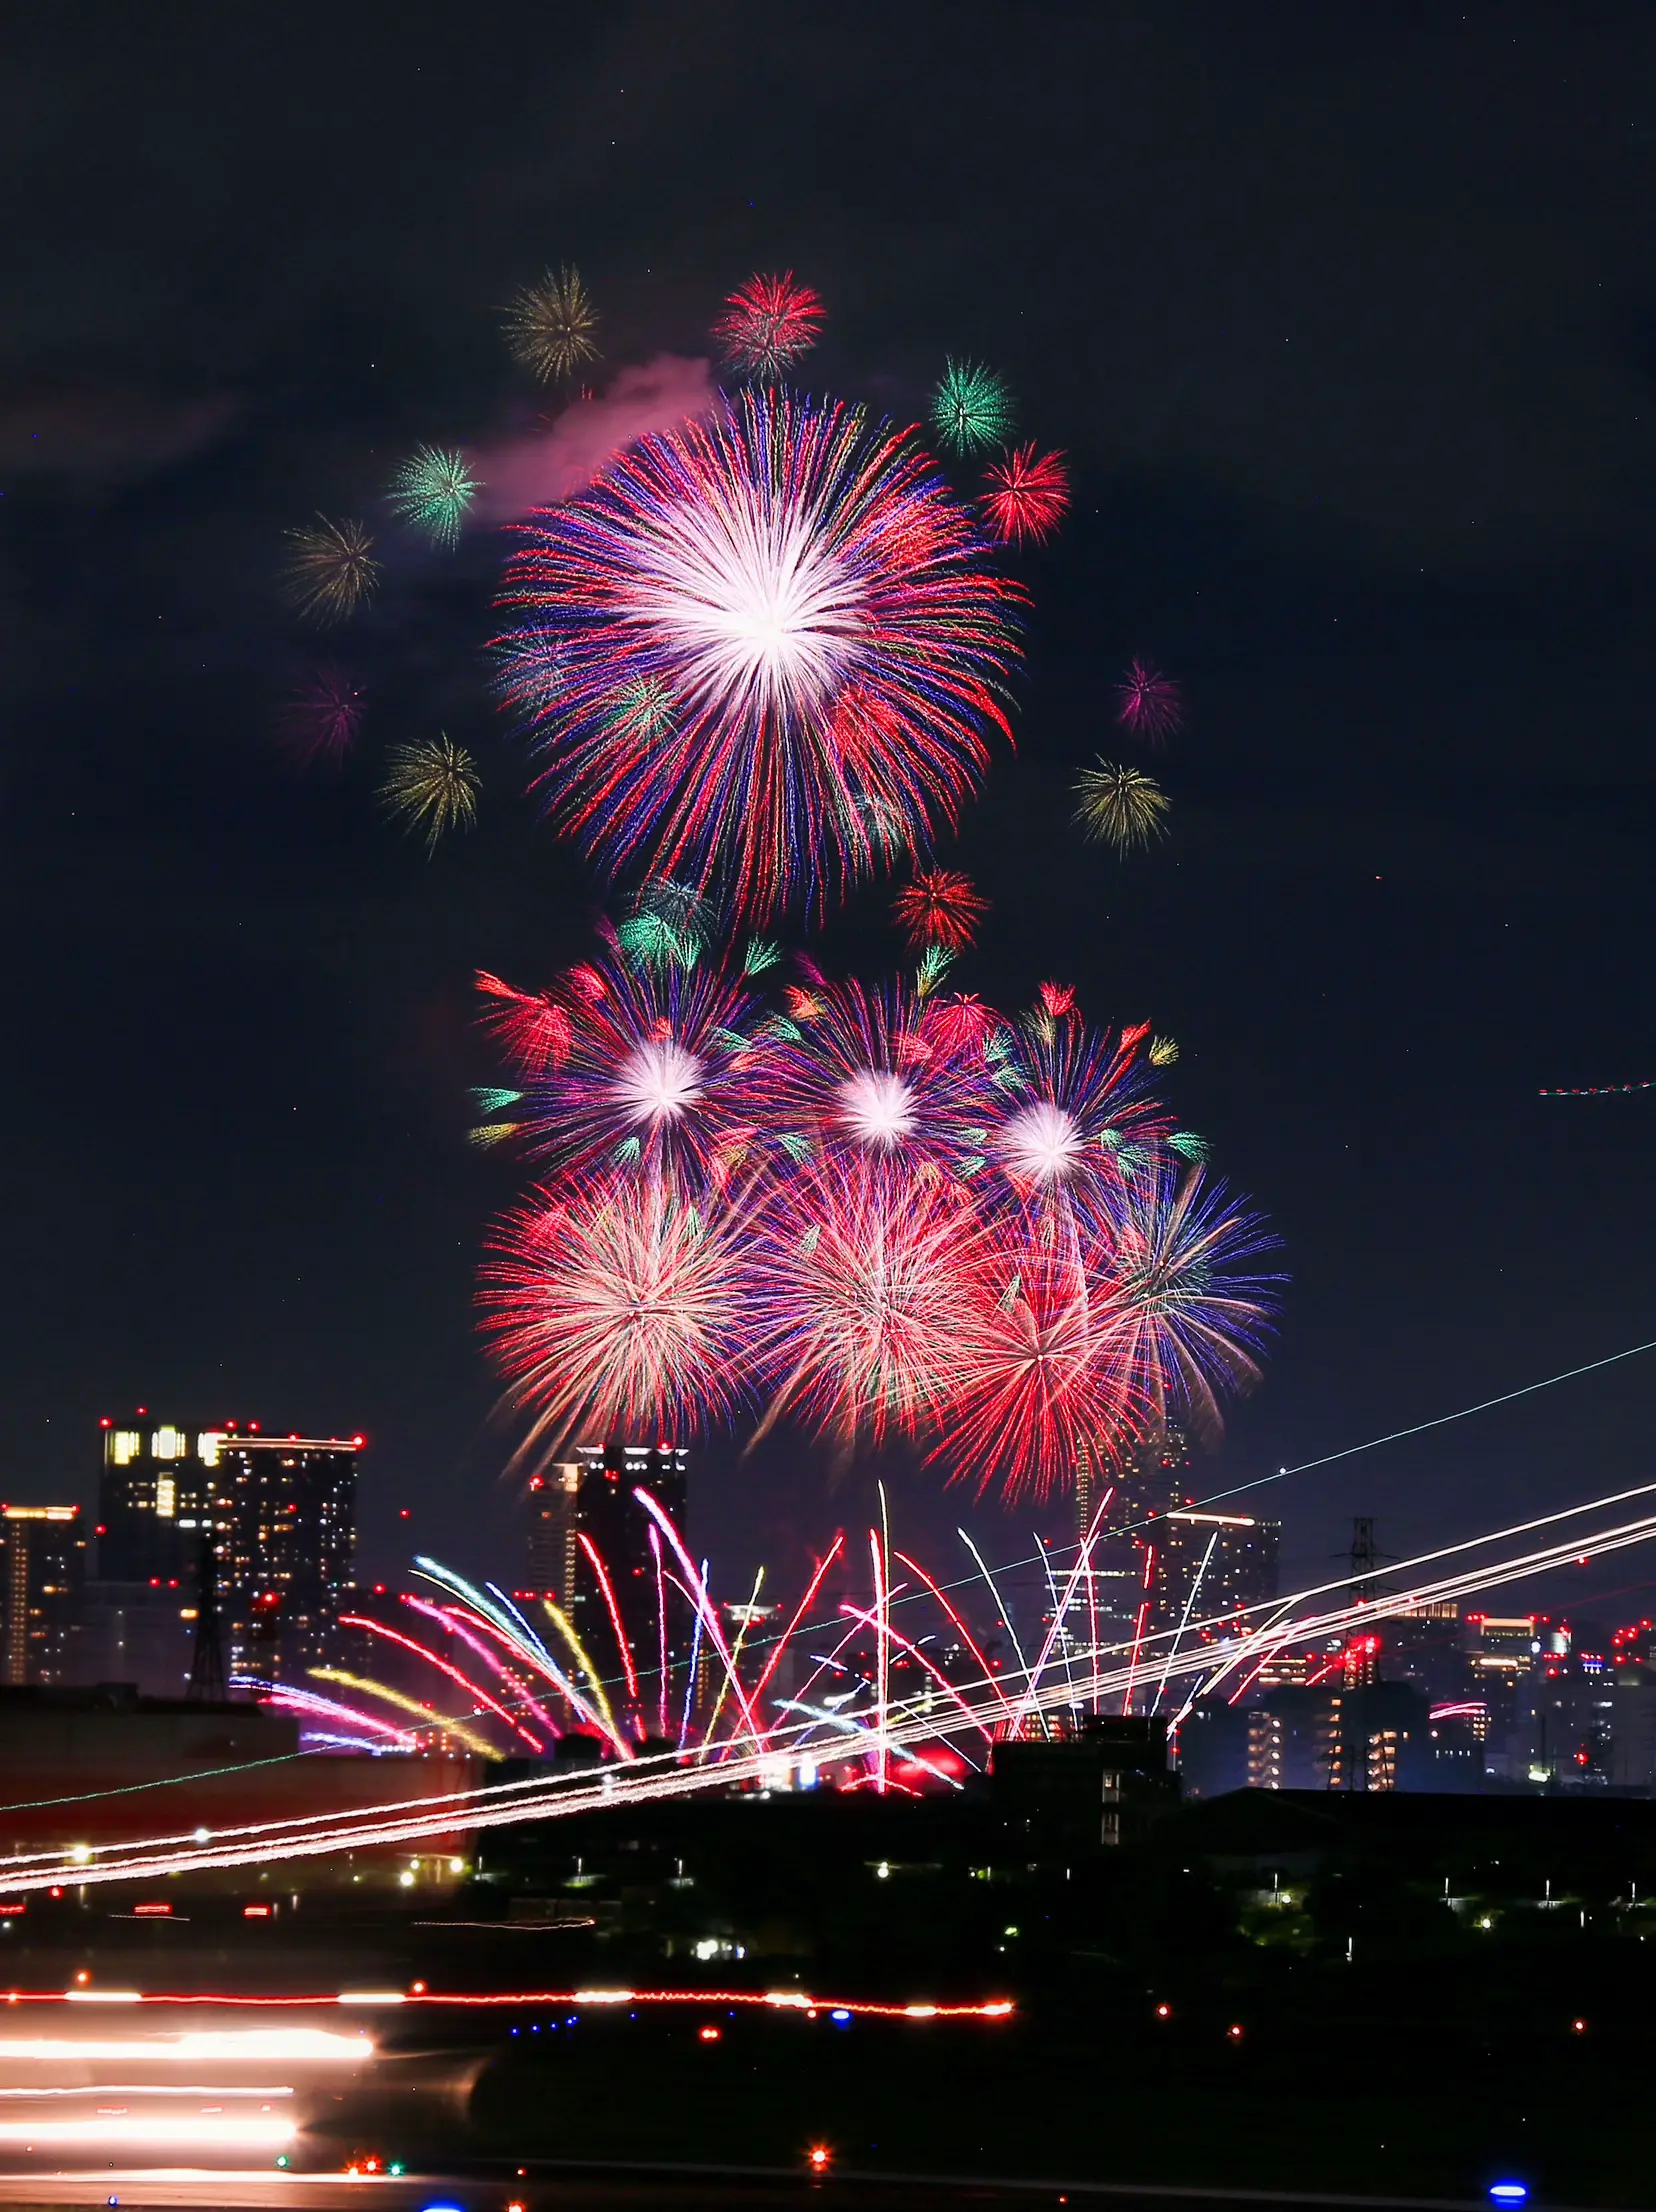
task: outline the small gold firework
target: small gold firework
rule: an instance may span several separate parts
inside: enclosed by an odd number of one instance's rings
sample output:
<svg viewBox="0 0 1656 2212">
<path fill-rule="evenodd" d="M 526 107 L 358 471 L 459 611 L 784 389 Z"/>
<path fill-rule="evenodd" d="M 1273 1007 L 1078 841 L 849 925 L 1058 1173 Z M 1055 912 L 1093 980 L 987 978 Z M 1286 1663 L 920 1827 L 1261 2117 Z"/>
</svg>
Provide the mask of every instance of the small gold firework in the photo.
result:
<svg viewBox="0 0 1656 2212">
<path fill-rule="evenodd" d="M 428 854 L 450 830 L 471 828 L 475 824 L 481 780 L 473 756 L 440 733 L 436 739 L 388 748 L 388 773 L 380 789 L 380 800 L 387 812 L 400 818 L 409 832 L 422 828 Z"/>
<path fill-rule="evenodd" d="M 287 587 L 300 616 L 323 626 L 343 622 L 371 597 L 378 583 L 379 565 L 370 556 L 374 541 L 360 521 L 350 518 L 336 523 L 319 514 L 314 523 L 287 532 L 291 550 L 286 573 Z"/>
<path fill-rule="evenodd" d="M 1089 836 L 1107 842 L 1123 854 L 1166 833 L 1165 818 L 1171 803 L 1156 781 L 1136 768 L 1109 763 L 1101 759 L 1097 766 L 1084 772 L 1075 786 L 1080 802 L 1076 816 Z"/>
<path fill-rule="evenodd" d="M 1176 1063 L 1180 1056 L 1180 1049 L 1176 1040 L 1169 1036 L 1154 1035 L 1151 1039 L 1148 1049 L 1148 1058 L 1151 1065 L 1157 1067 L 1165 1067 Z"/>
<path fill-rule="evenodd" d="M 540 283 L 521 288 L 506 311 L 508 347 L 515 359 L 547 383 L 568 374 L 582 364 L 599 358 L 593 335 L 599 318 L 576 268 L 565 264 L 555 274 L 549 269 Z"/>
</svg>

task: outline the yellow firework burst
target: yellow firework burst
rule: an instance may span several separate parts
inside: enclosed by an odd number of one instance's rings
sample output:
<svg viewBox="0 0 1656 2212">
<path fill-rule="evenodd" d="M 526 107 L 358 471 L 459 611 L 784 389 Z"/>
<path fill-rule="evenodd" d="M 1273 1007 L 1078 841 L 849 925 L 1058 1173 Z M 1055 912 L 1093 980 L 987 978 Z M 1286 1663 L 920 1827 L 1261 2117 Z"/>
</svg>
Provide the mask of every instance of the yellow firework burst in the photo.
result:
<svg viewBox="0 0 1656 2212">
<path fill-rule="evenodd" d="M 1136 768 L 1101 761 L 1082 775 L 1075 787 L 1080 802 L 1076 817 L 1090 836 L 1108 843 L 1124 853 L 1165 833 L 1170 800 L 1154 779 Z"/>
<path fill-rule="evenodd" d="M 325 626 L 344 621 L 371 597 L 378 583 L 379 565 L 370 557 L 374 541 L 361 522 L 351 518 L 337 523 L 319 514 L 314 523 L 287 532 L 290 550 L 286 574 L 287 587 L 300 616 Z"/>
<path fill-rule="evenodd" d="M 577 270 L 566 264 L 555 273 L 548 269 L 540 283 L 521 288 L 506 311 L 507 342 L 514 359 L 545 381 L 552 381 L 599 357 L 594 335 L 599 319 Z"/>
<path fill-rule="evenodd" d="M 473 756 L 442 734 L 435 739 L 391 747 L 388 751 L 388 773 L 380 789 L 381 804 L 411 832 L 421 830 L 429 853 L 450 830 L 471 828 L 475 824 L 481 780 Z"/>
</svg>

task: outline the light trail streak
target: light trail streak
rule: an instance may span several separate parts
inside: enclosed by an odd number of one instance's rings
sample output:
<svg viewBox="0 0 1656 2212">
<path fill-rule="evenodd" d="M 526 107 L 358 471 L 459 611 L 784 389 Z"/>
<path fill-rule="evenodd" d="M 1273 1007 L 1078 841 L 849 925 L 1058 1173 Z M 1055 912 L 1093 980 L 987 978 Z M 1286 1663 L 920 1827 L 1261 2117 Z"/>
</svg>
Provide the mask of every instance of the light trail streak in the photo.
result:
<svg viewBox="0 0 1656 2212">
<path fill-rule="evenodd" d="M 166 2008 L 193 2005 L 288 2009 L 359 2001 L 434 2009 L 525 2009 L 629 2005 L 679 2007 L 718 2005 L 739 2009 L 835 2012 L 854 2018 L 943 2017 L 1001 2019 L 1014 2013 L 1013 2001 L 1001 1998 L 974 2002 L 905 2004 L 810 1994 L 799 1990 L 645 1989 L 597 1986 L 585 1988 L 471 1992 L 394 1991 L 364 1994 L 361 2000 L 316 1993 L 273 1996 L 218 1992 L 154 1992 L 141 1995 L 141 2004 Z M 316 2043 L 352 2045 L 352 2062 L 374 2054 L 368 2039 L 331 2036 L 322 2031 L 266 2029 L 180 2036 L 170 2045 L 162 2040 L 120 2043 L 48 2038 L 0 2039 L 0 2057 L 79 2058 L 307 2056 Z M 65 1991 L 11 1992 L 6 2002 L 33 2005 L 62 2004 Z M 234 2091 L 247 2095 L 292 2095 L 291 2089 Z M 165 2093 L 190 2094 L 180 2086 Z"/>
<path fill-rule="evenodd" d="M 167 1872 L 232 1866 L 418 1840 L 461 1828 L 479 1830 L 627 1801 L 672 1798 L 746 1779 L 761 1780 L 793 1736 L 821 1725 L 812 1719 L 799 1730 L 769 1730 L 756 1749 L 715 1768 L 681 1769 L 670 1752 L 636 1762 L 623 1776 L 532 1781 L 432 1794 L 348 1817 L 324 1814 L 247 1825 L 200 1841 L 194 1834 L 109 1845 L 91 1863 L 61 1851 L 25 1854 L 2 1863 L 10 1890 L 21 1893 L 59 1884 L 81 1886 Z M 1273 1605 L 1268 1623 L 1225 1641 L 1174 1654 L 1167 1667 L 1168 1679 L 1208 1675 L 1216 1668 L 1245 1661 L 1289 1633 L 1311 1639 L 1390 1617 L 1421 1603 L 1461 1596 L 1656 1538 L 1656 1512 L 1593 1532 L 1561 1532 L 1549 1543 L 1399 1588 L 1386 1596 L 1311 1612 L 1301 1606 L 1352 1586 L 1357 1577 L 1342 1577 L 1297 1594 L 1289 1623 Z M 1427 1568 L 1651 1495 L 1656 1484 L 1645 1484 L 1443 1547 L 1398 1564 L 1400 1573 Z M 1128 1694 L 1136 1672 L 1136 1652 L 1126 1667 L 1101 1665 L 1124 1648 L 1112 1646 L 1088 1652 L 1092 1673 L 1039 1688 L 1028 1702 L 1031 1714 Z M 999 1718 L 1005 1692 L 991 1680 L 994 1703 L 977 1705 L 972 1720 L 947 1712 L 901 1722 L 888 1731 L 892 1747 L 908 1749 Z M 1236 1617 L 1226 1614 L 1193 1627 L 1227 1629 Z"/>
<path fill-rule="evenodd" d="M 286 2117 L 183 2116 L 127 2114 L 68 2120 L 0 2120 L 0 2142 L 28 2147 L 128 2145 L 172 2145 L 222 2149 L 279 2149 L 295 2140 L 297 2123 Z"/>
</svg>

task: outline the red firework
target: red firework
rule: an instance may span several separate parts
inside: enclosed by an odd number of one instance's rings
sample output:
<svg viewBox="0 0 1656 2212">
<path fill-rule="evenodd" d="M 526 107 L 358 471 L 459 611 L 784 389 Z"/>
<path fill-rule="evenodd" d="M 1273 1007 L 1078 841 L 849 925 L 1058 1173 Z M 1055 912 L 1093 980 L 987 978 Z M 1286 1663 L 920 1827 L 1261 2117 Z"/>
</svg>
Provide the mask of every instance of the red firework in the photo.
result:
<svg viewBox="0 0 1656 2212">
<path fill-rule="evenodd" d="M 1010 452 L 986 471 L 987 491 L 981 503 L 993 533 L 1003 542 L 1041 542 L 1054 531 L 1070 503 L 1069 477 L 1062 452 L 1039 454 L 1032 442 Z"/>
<path fill-rule="evenodd" d="M 1123 1334 L 1107 1239 L 1007 1214 L 999 1223 L 991 1255 L 979 1266 L 957 1339 L 951 1399 L 931 1455 L 952 1481 L 970 1482 L 980 1494 L 995 1487 L 1007 1501 L 1048 1495 L 1071 1480 L 1087 1454 L 1096 1465 L 1141 1431 L 1149 1409 L 1137 1389 Z"/>
<path fill-rule="evenodd" d="M 679 1197 L 657 1179 L 618 1175 L 588 1180 L 571 1193 L 540 1192 L 497 1226 L 482 1277 L 481 1300 L 496 1359 L 507 1373 L 512 1403 L 533 1416 L 528 1442 L 552 1451 L 585 1428 L 601 1436 L 688 1436 L 730 1417 L 744 1398 L 746 1316 L 737 1256 L 746 1229 L 729 1207 L 710 1213 Z"/>
<path fill-rule="evenodd" d="M 1180 729 L 1184 719 L 1184 700 L 1179 683 L 1135 657 L 1117 691 L 1117 718 L 1120 724 L 1151 743 L 1161 744 Z"/>
<path fill-rule="evenodd" d="M 280 723 L 283 742 L 302 763 L 337 767 L 358 736 L 365 706 L 365 695 L 352 677 L 337 668 L 314 669 L 285 706 Z"/>
<path fill-rule="evenodd" d="M 917 874 L 913 881 L 901 889 L 893 902 L 892 912 L 912 948 L 919 950 L 929 945 L 951 953 L 963 952 L 972 944 L 979 924 L 989 909 L 989 901 L 976 891 L 969 877 L 958 871 L 936 870 Z"/>
<path fill-rule="evenodd" d="M 823 305 L 817 292 L 797 282 L 790 270 L 782 275 L 756 275 L 727 299 L 725 311 L 713 325 L 713 335 L 727 360 L 741 371 L 772 377 L 815 344 L 824 320 Z"/>
<path fill-rule="evenodd" d="M 960 1186 L 864 1155 L 849 1162 L 820 1157 L 773 1187 L 748 1266 L 749 1304 L 757 1357 L 771 1403 L 765 1425 L 788 1413 L 844 1445 L 864 1440 L 878 1448 L 892 1434 L 911 1437 L 944 1421 L 961 1355 L 960 1334 L 982 1229 Z"/>
</svg>

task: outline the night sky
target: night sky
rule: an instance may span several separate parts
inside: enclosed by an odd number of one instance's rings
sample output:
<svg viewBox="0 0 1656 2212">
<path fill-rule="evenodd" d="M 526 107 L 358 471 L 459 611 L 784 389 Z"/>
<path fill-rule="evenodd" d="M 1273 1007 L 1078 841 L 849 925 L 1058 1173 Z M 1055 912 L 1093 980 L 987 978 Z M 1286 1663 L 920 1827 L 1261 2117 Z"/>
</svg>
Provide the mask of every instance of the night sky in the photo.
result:
<svg viewBox="0 0 1656 2212">
<path fill-rule="evenodd" d="M 11 956 L 4 966 L 5 1495 L 90 1498 L 97 1417 L 140 1401 L 165 1414 L 367 1434 L 366 1561 L 387 1571 L 407 1541 L 511 1578 L 509 1453 L 471 1311 L 476 1252 L 514 1174 L 466 1145 L 467 1086 L 492 1078 L 468 993 L 477 966 L 535 986 L 586 947 L 602 888 L 538 820 L 482 658 L 502 538 L 480 526 L 453 558 L 420 555 L 377 504 L 392 467 L 421 438 L 480 447 L 530 427 L 546 398 L 507 358 L 498 309 L 549 262 L 577 261 L 604 315 L 605 368 L 705 352 L 721 297 L 756 268 L 792 267 L 825 295 L 830 321 L 810 381 L 915 418 L 948 350 L 1004 368 L 1030 434 L 1071 454 L 1078 506 L 1054 547 L 1021 563 L 1036 602 L 1017 738 L 952 848 L 995 905 L 960 982 L 1010 1007 L 1058 976 L 1097 1018 L 1153 1019 L 1185 1047 L 1168 1095 L 1280 1229 L 1292 1282 L 1266 1380 L 1201 1478 L 1216 1489 L 1656 1337 L 1656 1096 L 1543 1100 L 1538 1087 L 1655 1078 L 1651 603 L 1656 593 L 1656 15 L 1640 6 L 980 5 L 122 8 L 61 1 L 13 18 L 0 55 L 6 202 L 0 354 L 0 889 Z M 1364 1511 L 1394 1553 L 1649 1475 L 1656 1354 L 1457 1427 L 1280 1486 L 1289 1573 L 1318 1576 Z M 1175 834 L 1129 866 L 1078 842 L 1066 787 L 1112 733 L 1109 687 L 1138 652 L 1182 678 L 1192 715 L 1165 763 Z M 866 1510 L 866 1487 L 787 1447 L 701 1455 L 693 1527 L 736 1576 Z M 375 509 L 388 578 L 374 611 L 318 644 L 277 590 L 286 527 Z M 480 831 L 428 858 L 375 810 L 386 744 L 444 729 L 479 752 L 487 782 Z M 275 738 L 283 697 L 319 658 L 357 672 L 370 700 L 359 754 L 339 777 L 297 775 Z M 898 951 L 875 891 L 827 933 L 824 961 L 875 967 Z M 899 1521 L 936 1539 L 963 1502 L 896 1467 Z M 1614 1613 L 1638 1555 L 1579 1578 Z M 1028 1533 L 981 1509 L 975 1524 L 1002 1556 Z"/>
</svg>

